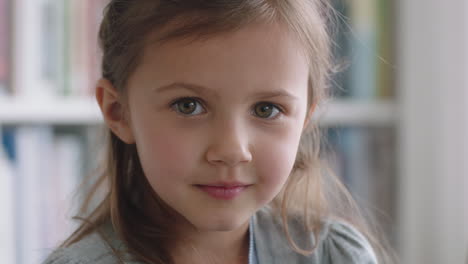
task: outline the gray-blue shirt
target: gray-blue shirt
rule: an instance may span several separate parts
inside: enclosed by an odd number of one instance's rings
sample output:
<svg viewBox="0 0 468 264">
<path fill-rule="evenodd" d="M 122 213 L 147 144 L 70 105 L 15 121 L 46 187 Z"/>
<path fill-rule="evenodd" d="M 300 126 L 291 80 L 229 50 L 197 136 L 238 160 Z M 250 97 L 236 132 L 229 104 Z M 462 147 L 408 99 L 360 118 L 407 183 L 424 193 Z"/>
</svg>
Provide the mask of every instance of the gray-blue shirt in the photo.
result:
<svg viewBox="0 0 468 264">
<path fill-rule="evenodd" d="M 268 264 L 281 263 L 316 264 L 377 264 L 377 259 L 369 243 L 362 234 L 350 225 L 340 221 L 326 221 L 319 236 L 317 249 L 312 255 L 306 256 L 297 253 L 290 248 L 283 231 L 281 221 L 276 217 L 271 208 L 265 207 L 257 212 L 251 219 L 249 227 L 249 264 Z M 93 233 L 69 247 L 57 249 L 48 257 L 44 264 L 86 264 L 90 263 L 105 264 L 111 264 L 118 263 L 110 247 L 98 233 Z M 290 226 L 290 232 L 295 240 L 300 245 L 315 245 L 315 240 L 313 234 L 305 235 L 301 224 L 292 222 Z M 125 245 L 117 237 L 110 225 L 106 230 L 106 236 L 111 242 L 112 247 L 120 249 Z M 128 264 L 144 264 L 139 262 L 124 262 Z"/>
</svg>

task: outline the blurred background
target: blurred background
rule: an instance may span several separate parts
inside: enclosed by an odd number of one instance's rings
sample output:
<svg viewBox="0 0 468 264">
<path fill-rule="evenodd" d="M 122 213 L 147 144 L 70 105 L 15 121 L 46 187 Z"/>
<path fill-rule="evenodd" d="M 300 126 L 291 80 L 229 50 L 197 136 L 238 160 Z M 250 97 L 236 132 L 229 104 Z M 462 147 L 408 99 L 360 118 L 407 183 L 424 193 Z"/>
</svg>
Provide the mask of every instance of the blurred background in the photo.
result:
<svg viewBox="0 0 468 264">
<path fill-rule="evenodd" d="M 334 49 L 338 63 L 350 64 L 347 68 L 335 76 L 331 100 L 314 116 L 330 144 L 321 155 L 331 161 L 334 168 L 365 212 L 365 216 L 379 224 L 403 263 L 421 264 L 468 263 L 468 4 L 466 0 L 333 0 L 333 4 L 340 13 Z M 100 75 L 99 68 L 100 54 L 97 45 L 97 29 L 107 0 L 0 0 L 0 263 L 26 264 L 39 263 L 75 226 L 70 219 L 82 195 L 72 195 L 77 186 L 97 166 L 102 140 L 102 119 L 93 95 L 94 83 Z"/>
</svg>

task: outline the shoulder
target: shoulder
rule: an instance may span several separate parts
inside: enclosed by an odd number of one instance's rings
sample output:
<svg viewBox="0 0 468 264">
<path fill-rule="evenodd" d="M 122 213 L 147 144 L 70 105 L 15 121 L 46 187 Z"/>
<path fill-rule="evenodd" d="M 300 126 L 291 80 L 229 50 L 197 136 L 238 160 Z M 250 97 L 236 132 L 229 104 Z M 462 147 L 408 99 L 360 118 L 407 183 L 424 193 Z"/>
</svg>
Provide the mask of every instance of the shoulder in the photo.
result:
<svg viewBox="0 0 468 264">
<path fill-rule="evenodd" d="M 57 249 L 49 255 L 43 264 L 89 264 L 87 263 L 108 264 L 119 263 L 118 259 L 115 255 L 114 251 L 121 251 L 124 245 L 111 234 L 109 232 L 101 233 L 95 231 L 77 242 L 67 247 Z M 105 234 L 106 239 L 102 238 Z"/>
<path fill-rule="evenodd" d="M 326 223 L 326 228 L 324 231 L 324 237 L 321 243 L 321 252 L 322 254 L 321 259 L 323 259 L 324 263 L 351 263 L 374 264 L 378 263 L 375 253 L 370 244 L 363 234 L 346 222 L 333 220 Z"/>
<path fill-rule="evenodd" d="M 270 209 L 263 209 L 255 215 L 254 237 L 257 249 L 257 253 L 260 263 L 268 263 L 280 259 L 285 263 L 318 264 L 333 264 L 337 263 L 358 264 L 377 264 L 377 258 L 370 244 L 363 234 L 351 225 L 343 221 L 333 220 L 324 220 L 318 238 L 318 244 L 316 249 L 313 254 L 306 256 L 297 253 L 292 250 L 287 240 L 283 230 L 281 221 L 275 213 Z M 315 238 L 313 234 L 305 234 L 302 223 L 293 219 L 289 224 L 289 230 L 295 242 L 302 248 L 307 249 L 316 244 Z"/>
<path fill-rule="evenodd" d="M 102 239 L 98 237 L 98 234 L 93 233 L 84 238 L 68 247 L 56 249 L 46 260 L 43 264 L 76 264 L 99 263 L 112 263 L 112 257 L 110 249 L 107 248 L 104 243 L 105 243 Z"/>
</svg>

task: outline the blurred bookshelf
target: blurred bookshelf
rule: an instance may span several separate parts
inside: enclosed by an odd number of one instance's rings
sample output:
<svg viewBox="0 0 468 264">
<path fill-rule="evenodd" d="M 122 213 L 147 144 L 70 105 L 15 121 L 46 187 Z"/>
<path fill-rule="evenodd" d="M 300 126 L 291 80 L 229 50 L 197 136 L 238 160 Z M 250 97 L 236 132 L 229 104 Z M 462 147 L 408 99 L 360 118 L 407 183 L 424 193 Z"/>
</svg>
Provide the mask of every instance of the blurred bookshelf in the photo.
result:
<svg viewBox="0 0 468 264">
<path fill-rule="evenodd" d="M 97 29 L 106 0 L 0 0 L 0 140 L 0 173 L 3 177 L 0 183 L 0 207 L 9 208 L 1 217 L 5 223 L 0 226 L 0 263 L 39 263 L 74 226 L 65 220 L 72 213 L 66 209 L 71 200 L 71 194 L 82 177 L 92 169 L 96 162 L 100 139 L 98 131 L 103 124 L 101 115 L 93 94 L 94 84 L 99 76 L 99 52 L 97 46 Z M 323 156 L 332 161 L 336 170 L 361 206 L 369 209 L 369 217 L 380 223 L 393 244 L 400 239 L 395 222 L 398 212 L 396 200 L 398 171 L 397 129 L 400 124 L 400 109 L 394 79 L 394 49 L 393 8 L 391 0 L 342 1 L 335 0 L 335 8 L 345 16 L 339 20 L 334 49 L 337 59 L 351 62 L 348 68 L 334 77 L 333 99 L 321 106 L 314 115 L 329 143 L 330 152 L 324 151 Z"/>
</svg>

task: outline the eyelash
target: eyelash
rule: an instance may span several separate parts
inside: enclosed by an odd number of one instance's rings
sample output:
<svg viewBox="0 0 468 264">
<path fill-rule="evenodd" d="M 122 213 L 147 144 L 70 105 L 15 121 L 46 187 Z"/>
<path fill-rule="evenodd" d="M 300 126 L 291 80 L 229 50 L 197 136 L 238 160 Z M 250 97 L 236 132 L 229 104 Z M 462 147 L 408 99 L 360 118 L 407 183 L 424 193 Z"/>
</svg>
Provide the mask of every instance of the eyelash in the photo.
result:
<svg viewBox="0 0 468 264">
<path fill-rule="evenodd" d="M 196 116 L 197 115 L 185 114 L 180 112 L 177 108 L 177 104 L 181 103 L 183 101 L 194 101 L 198 104 L 204 108 L 205 108 L 204 103 L 202 99 L 197 97 L 181 97 L 174 100 L 170 103 L 170 108 L 174 111 L 182 115 L 183 116 L 188 116 L 188 117 L 192 116 Z M 253 108 L 251 112 L 254 116 L 255 114 L 255 108 L 261 104 L 273 106 L 278 112 L 279 113 L 275 116 L 271 118 L 262 118 L 257 115 L 256 117 L 259 117 L 260 119 L 267 120 L 271 120 L 271 121 L 275 120 L 279 118 L 285 113 L 284 109 L 280 106 L 274 103 L 263 101 L 254 105 L 254 110 Z"/>
</svg>

